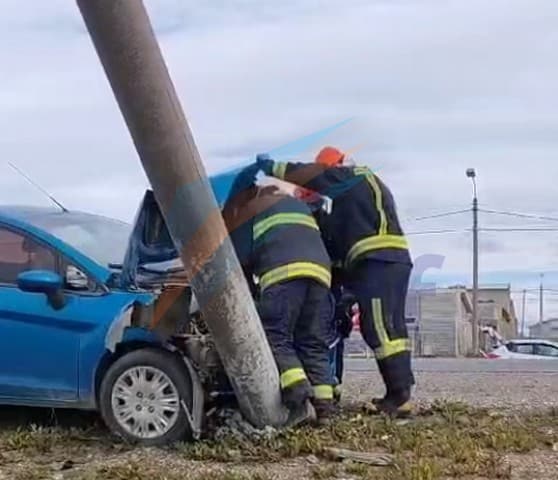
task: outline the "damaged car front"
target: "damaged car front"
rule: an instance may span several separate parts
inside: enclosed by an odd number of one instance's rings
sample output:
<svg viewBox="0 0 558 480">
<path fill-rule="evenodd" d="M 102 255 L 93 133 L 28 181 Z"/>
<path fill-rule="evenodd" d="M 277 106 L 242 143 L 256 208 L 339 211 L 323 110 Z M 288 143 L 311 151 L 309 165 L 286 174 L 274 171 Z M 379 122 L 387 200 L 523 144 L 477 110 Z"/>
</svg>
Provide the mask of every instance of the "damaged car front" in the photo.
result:
<svg viewBox="0 0 558 480">
<path fill-rule="evenodd" d="M 86 213 L 27 207 L 0 207 L 0 404 L 97 409 L 112 432 L 128 440 L 145 445 L 160 445 L 186 438 L 200 437 L 207 401 L 230 397 L 230 387 L 183 270 L 182 266 L 152 192 L 147 191 L 133 227 L 118 221 Z"/>
<path fill-rule="evenodd" d="M 114 288 L 143 295 L 150 295 L 150 301 L 136 301 L 120 319 L 112 325 L 106 349 L 113 350 L 124 340 L 126 332 L 145 332 L 157 341 L 163 348 L 180 356 L 185 363 L 192 388 L 191 402 L 184 406 L 190 427 L 187 433 L 197 439 L 201 433 L 204 413 L 208 406 L 233 401 L 234 396 L 213 342 L 185 273 L 180 257 L 174 246 L 161 212 L 152 192 L 147 190 L 138 212 L 123 263 L 110 265 L 113 271 L 109 284 Z"/>
</svg>

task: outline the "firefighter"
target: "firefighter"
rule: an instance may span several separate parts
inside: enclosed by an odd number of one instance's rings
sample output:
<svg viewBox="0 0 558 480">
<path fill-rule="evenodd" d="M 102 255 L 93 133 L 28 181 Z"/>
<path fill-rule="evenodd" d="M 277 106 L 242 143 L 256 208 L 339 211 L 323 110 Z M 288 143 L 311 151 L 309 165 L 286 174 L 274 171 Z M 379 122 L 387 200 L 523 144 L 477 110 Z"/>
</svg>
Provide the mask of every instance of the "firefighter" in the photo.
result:
<svg viewBox="0 0 558 480">
<path fill-rule="evenodd" d="M 284 403 L 291 411 L 290 424 L 295 424 L 315 416 L 321 424 L 334 414 L 333 400 L 333 387 L 328 362 L 328 337 L 334 306 L 329 290 L 331 280 L 330 260 L 321 238 L 319 228 L 309 208 L 302 202 L 294 198 L 254 186 L 251 181 L 253 170 L 248 169 L 248 177 L 240 182 L 243 188 L 233 187 L 232 198 L 227 202 L 223 213 L 232 240 L 248 281 L 255 277 L 258 281 L 258 310 L 279 370 Z"/>
<path fill-rule="evenodd" d="M 334 147 L 325 147 L 319 153 L 314 164 L 275 162 L 265 154 L 259 155 L 257 163 L 266 174 L 308 188 L 331 198 L 333 202 L 331 214 L 321 225 L 333 263 L 341 261 L 344 269 L 344 286 L 358 299 L 361 322 L 361 331 L 366 342 L 373 350 L 386 387 L 386 395 L 380 399 L 373 399 L 370 407 L 379 412 L 394 416 L 405 416 L 411 413 L 410 397 L 414 379 L 411 366 L 411 355 L 405 319 L 405 303 L 412 264 L 407 242 L 400 225 L 392 193 L 379 177 L 366 167 L 351 166 L 344 153 Z"/>
<path fill-rule="evenodd" d="M 343 284 L 344 271 L 342 267 L 342 262 L 336 262 L 332 267 L 332 278 L 331 291 L 335 305 L 334 316 L 332 320 L 332 329 L 329 359 L 331 372 L 334 379 L 334 398 L 337 404 L 341 400 L 344 365 L 344 342 L 350 335 L 352 331 L 352 309 L 356 302 L 356 298 L 347 289 Z M 323 226 L 327 220 L 327 215 L 331 211 L 326 207 L 327 198 L 314 191 L 298 185 L 294 191 L 294 196 L 311 206 L 319 226 Z M 323 236 L 327 250 L 331 249 L 327 236 Z"/>
<path fill-rule="evenodd" d="M 333 379 L 335 403 L 339 403 L 341 398 L 341 389 L 343 370 L 343 363 L 344 341 L 349 336 L 352 329 L 351 315 L 348 313 L 350 308 L 347 302 L 348 297 L 344 292 L 341 281 L 342 279 L 342 270 L 337 266 L 332 265 L 332 273 L 331 294 L 334 305 L 334 314 L 331 319 L 329 339 L 329 358 L 330 372 Z M 329 210 L 327 206 L 327 199 L 316 192 L 299 186 L 293 191 L 294 197 L 304 202 L 309 206 L 313 213 L 318 225 L 322 225 L 327 217 Z M 355 300 L 351 301 L 354 305 Z"/>
</svg>

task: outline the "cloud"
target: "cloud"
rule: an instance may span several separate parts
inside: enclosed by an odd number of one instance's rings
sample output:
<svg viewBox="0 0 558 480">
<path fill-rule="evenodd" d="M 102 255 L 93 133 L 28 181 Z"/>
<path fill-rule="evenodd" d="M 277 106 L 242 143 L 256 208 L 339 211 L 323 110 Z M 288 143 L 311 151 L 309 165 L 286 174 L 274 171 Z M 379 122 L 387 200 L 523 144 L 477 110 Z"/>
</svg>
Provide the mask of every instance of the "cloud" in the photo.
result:
<svg viewBox="0 0 558 480">
<path fill-rule="evenodd" d="M 439 1 L 289 0 L 282 2 L 246 0 L 207 2 L 148 0 L 147 4 L 170 70 L 206 166 L 211 173 L 238 163 L 259 151 L 267 150 L 350 117 L 355 120 L 331 134 L 326 141 L 347 148 L 359 147 L 356 159 L 378 170 L 394 192 L 407 230 L 456 229 L 453 234 L 412 236 L 413 253 L 444 255 L 444 273 L 468 277 L 470 258 L 470 214 L 420 222 L 414 217 L 470 207 L 471 186 L 463 173 L 468 166 L 477 167 L 481 207 L 558 216 L 555 180 L 558 176 L 558 70 L 554 49 L 558 41 L 558 3 L 545 0 Z M 51 0 L 23 10 L 17 0 L 1 0 L 0 44 L 3 67 L 0 76 L 0 153 L 17 164 L 70 206 L 131 220 L 147 181 L 74 2 Z M 481 237 L 481 272 L 558 269 L 553 233 L 484 233 Z M 0 161 L 0 203 L 46 202 Z M 502 227 L 541 224 L 482 214 L 480 225 Z M 306 147 L 299 157 L 308 161 L 325 140 Z"/>
</svg>

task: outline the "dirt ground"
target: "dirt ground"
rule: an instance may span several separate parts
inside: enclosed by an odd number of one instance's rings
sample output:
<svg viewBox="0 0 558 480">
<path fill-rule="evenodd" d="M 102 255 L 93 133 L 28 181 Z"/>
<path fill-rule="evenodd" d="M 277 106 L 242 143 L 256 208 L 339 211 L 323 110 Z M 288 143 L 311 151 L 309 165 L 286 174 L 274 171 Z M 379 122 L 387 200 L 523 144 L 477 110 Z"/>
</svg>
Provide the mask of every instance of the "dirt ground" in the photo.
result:
<svg viewBox="0 0 558 480">
<path fill-rule="evenodd" d="M 558 476 L 558 404 L 555 393 L 558 383 L 558 375 L 507 375 L 505 390 L 512 393 L 499 401 L 497 396 L 487 404 L 485 394 L 477 404 L 471 391 L 478 373 L 470 372 L 470 379 L 459 383 L 448 396 L 448 382 L 458 382 L 460 377 L 450 372 L 417 371 L 418 416 L 411 421 L 391 421 L 365 415 L 355 406 L 379 391 L 376 374 L 365 368 L 349 373 L 346 387 L 345 414 L 332 426 L 320 429 L 305 429 L 258 440 L 228 438 L 221 441 L 179 445 L 166 449 L 138 449 L 121 443 L 106 432 L 96 415 L 83 413 L 7 408 L 0 410 L 0 480 L 137 480 L 220 479 L 224 480 L 313 479 L 446 480 L 460 478 L 478 479 L 556 480 Z M 352 461 L 332 461 L 329 447 L 342 447 L 355 451 L 391 455 L 392 466 L 376 467 Z M 514 393 L 531 395 L 536 384 L 536 397 L 549 399 L 530 408 L 522 398 L 510 398 Z M 483 373 L 484 390 L 490 391 L 490 373 Z M 464 392 L 468 403 L 457 403 Z"/>
</svg>

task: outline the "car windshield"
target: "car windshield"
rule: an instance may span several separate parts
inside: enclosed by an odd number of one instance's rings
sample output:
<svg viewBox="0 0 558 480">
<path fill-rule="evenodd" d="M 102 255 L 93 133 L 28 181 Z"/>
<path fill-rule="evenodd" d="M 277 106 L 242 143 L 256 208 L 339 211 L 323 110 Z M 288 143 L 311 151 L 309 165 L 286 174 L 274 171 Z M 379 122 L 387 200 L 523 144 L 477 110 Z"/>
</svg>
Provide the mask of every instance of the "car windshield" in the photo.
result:
<svg viewBox="0 0 558 480">
<path fill-rule="evenodd" d="M 81 213 L 70 212 L 61 214 L 34 217 L 32 223 L 71 246 L 101 265 L 107 267 L 112 264 L 122 264 L 128 245 L 132 230 L 132 226 L 124 222 L 105 217 Z"/>
</svg>

